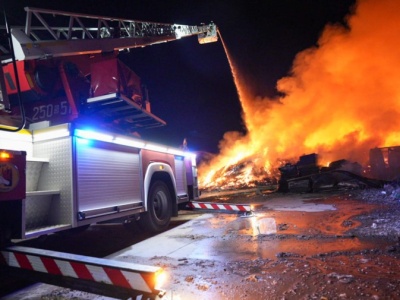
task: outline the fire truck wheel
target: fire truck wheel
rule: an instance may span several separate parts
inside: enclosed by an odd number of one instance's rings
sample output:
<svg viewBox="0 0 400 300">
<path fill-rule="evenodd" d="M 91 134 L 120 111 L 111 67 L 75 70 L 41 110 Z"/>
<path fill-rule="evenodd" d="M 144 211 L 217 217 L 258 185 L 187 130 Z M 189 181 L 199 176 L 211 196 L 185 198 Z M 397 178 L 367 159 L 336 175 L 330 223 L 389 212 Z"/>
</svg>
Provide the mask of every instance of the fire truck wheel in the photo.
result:
<svg viewBox="0 0 400 300">
<path fill-rule="evenodd" d="M 172 202 L 171 196 L 167 186 L 164 182 L 160 181 L 155 181 L 151 186 L 149 192 L 147 202 L 148 211 L 142 215 L 139 221 L 140 226 L 146 230 L 152 232 L 159 232 L 167 229 L 171 220 L 172 212 L 171 206 Z"/>
</svg>

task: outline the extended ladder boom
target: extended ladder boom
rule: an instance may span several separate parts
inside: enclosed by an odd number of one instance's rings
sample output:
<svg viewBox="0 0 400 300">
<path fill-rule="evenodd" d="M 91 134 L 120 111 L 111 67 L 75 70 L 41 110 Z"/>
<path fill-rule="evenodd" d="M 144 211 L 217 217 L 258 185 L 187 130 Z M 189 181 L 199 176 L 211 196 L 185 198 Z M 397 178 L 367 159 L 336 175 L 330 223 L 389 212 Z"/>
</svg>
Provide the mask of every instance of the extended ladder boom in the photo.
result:
<svg viewBox="0 0 400 300">
<path fill-rule="evenodd" d="M 25 7 L 27 14 L 25 27 L 13 27 L 11 31 L 13 41 L 16 60 L 26 60 L 75 55 L 117 51 L 132 48 L 145 46 L 179 39 L 183 37 L 198 35 L 200 44 L 217 41 L 217 29 L 215 24 L 195 26 L 138 21 L 58 11 Z"/>
</svg>

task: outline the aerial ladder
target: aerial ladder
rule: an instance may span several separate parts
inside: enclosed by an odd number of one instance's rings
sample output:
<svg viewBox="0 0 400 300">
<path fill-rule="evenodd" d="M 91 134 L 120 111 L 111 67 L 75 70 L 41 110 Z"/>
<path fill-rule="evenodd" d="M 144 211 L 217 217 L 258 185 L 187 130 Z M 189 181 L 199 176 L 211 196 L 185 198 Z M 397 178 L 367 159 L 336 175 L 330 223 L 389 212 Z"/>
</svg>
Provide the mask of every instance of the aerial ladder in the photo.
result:
<svg viewBox="0 0 400 300">
<path fill-rule="evenodd" d="M 10 31 L 12 46 L 7 49 L 4 45 L 0 50 L 3 64 L 1 82 L 4 86 L 0 103 L 1 118 L 11 126 L 18 126 L 14 115 L 21 111 L 16 105 L 18 92 L 17 83 L 21 85 L 21 91 L 24 95 L 24 109 L 28 123 L 51 119 L 55 124 L 89 116 L 91 120 L 96 119 L 101 123 L 113 124 L 118 123 L 118 127 L 129 130 L 137 128 L 148 128 L 166 125 L 165 121 L 151 113 L 147 91 L 143 89 L 139 77 L 117 59 L 118 53 L 125 50 L 178 40 L 182 38 L 197 35 L 200 44 L 217 41 L 217 28 L 215 24 L 195 26 L 138 21 L 26 7 L 26 19 L 25 26 L 13 26 Z M 13 117 L 7 118 L 10 113 Z"/>
<path fill-rule="evenodd" d="M 0 46 L 0 134 L 5 133 L 0 142 L 0 155 L 0 272 L 48 283 L 126 299 L 138 296 L 142 299 L 154 299 L 162 296 L 159 280 L 163 274 L 163 269 L 156 267 L 122 263 L 115 261 L 23 247 L 2 243 L 15 234 L 20 238 L 30 238 L 116 218 L 124 218 L 134 214 L 146 214 L 154 228 L 166 228 L 172 213 L 177 213 L 178 205 L 197 197 L 197 170 L 192 158 L 179 150 L 129 137 L 135 130 L 163 126 L 166 122 L 151 113 L 148 96 L 138 76 L 117 58 L 121 51 L 197 36 L 200 44 L 218 41 L 216 24 L 194 26 L 140 21 L 26 7 L 26 26 L 0 26 L 0 30 L 6 30 L 10 43 Z M 96 188 L 95 180 L 102 180 L 108 169 L 130 175 L 119 177 L 127 185 L 114 188 L 120 193 L 129 192 L 128 201 L 115 204 L 109 199 L 96 208 L 102 195 Z M 85 141 L 87 132 L 81 129 L 83 123 L 111 131 L 112 135 L 99 134 L 94 138 L 99 147 L 92 150 L 106 158 L 103 166 L 97 168 L 90 147 L 80 142 Z M 27 157 L 38 154 L 50 155 L 50 159 L 32 157 L 27 165 Z M 150 205 L 154 194 L 154 201 L 162 201 L 166 208 Z M 113 154 L 119 164 L 110 164 L 106 159 Z M 44 183 L 47 189 L 43 191 L 34 190 Z M 165 203 L 166 199 L 174 199 L 174 203 Z M 60 178 L 62 184 L 56 188 L 51 185 L 57 185 Z M 42 204 L 38 207 L 30 198 Z M 53 148 L 53 141 L 58 148 Z"/>
</svg>

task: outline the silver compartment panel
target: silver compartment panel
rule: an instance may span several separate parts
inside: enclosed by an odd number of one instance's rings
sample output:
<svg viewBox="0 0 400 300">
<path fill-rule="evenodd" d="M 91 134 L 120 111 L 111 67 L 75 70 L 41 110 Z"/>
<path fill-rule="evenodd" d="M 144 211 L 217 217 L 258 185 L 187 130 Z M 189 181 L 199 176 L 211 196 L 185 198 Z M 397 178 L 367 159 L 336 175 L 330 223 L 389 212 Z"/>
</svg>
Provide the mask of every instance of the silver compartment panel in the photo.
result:
<svg viewBox="0 0 400 300">
<path fill-rule="evenodd" d="M 50 206 L 46 203 L 48 196 L 43 197 L 43 204 L 41 204 L 39 199 L 35 199 L 35 204 L 31 205 L 27 204 L 27 214 L 32 218 L 41 219 L 37 216 L 44 213 L 42 210 L 47 209 L 48 224 L 73 224 L 74 217 L 73 214 L 73 196 L 72 173 L 72 142 L 70 136 L 54 140 L 38 142 L 35 143 L 33 149 L 35 157 L 43 157 L 47 158 L 49 162 L 42 165 L 40 175 L 37 182 L 37 191 L 55 190 L 59 191 L 59 195 L 54 196 Z"/>
<path fill-rule="evenodd" d="M 175 171 L 177 195 L 179 196 L 183 195 L 187 195 L 187 189 L 186 191 L 187 186 L 186 181 L 186 174 L 185 163 L 183 159 L 176 158 L 175 161 Z"/>
<path fill-rule="evenodd" d="M 118 147 L 112 148 L 112 144 L 106 148 L 96 146 L 96 143 L 88 143 L 87 141 L 76 137 L 76 184 L 78 211 L 82 212 L 101 209 L 102 208 L 115 207 L 142 201 L 141 181 L 140 162 L 139 154 L 125 151 Z"/>
</svg>

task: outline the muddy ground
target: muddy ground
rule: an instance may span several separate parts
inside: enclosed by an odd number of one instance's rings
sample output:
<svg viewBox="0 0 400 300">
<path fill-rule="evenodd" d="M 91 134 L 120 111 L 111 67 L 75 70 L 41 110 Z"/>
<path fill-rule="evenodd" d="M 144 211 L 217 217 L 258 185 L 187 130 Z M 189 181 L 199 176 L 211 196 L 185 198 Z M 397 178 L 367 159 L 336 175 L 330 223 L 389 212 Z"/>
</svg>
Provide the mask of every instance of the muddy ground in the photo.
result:
<svg viewBox="0 0 400 300">
<path fill-rule="evenodd" d="M 328 191 L 309 194 L 282 194 L 260 189 L 237 191 L 227 194 L 217 193 L 207 198 L 203 196 L 204 201 L 247 203 L 255 204 L 255 219 L 274 219 L 277 230 L 270 232 L 257 232 L 250 225 L 250 218 L 241 218 L 234 214 L 213 214 L 212 218 L 206 219 L 199 225 L 194 218 L 192 226 L 215 228 L 212 234 L 208 232 L 178 236 L 173 238 L 210 246 L 209 258 L 175 257 L 166 255 L 143 257 L 132 254 L 120 256 L 115 259 L 164 267 L 170 275 L 169 281 L 165 287 L 168 291 L 166 299 L 180 300 L 187 299 L 373 299 L 400 299 L 400 190 L 389 186 L 382 189 Z M 85 232 L 72 236 L 69 242 L 67 238 L 53 237 L 37 243 L 33 246 L 55 250 L 59 247 L 87 255 L 104 256 L 135 242 L 132 232 L 124 235 L 112 233 L 113 227 L 95 226 Z M 39 291 L 4 296 L 4 299 L 45 299 L 49 300 L 78 299 L 101 299 L 105 298 L 61 288 L 40 286 Z M 185 226 L 184 217 L 191 218 L 192 213 L 183 214 L 176 225 Z M 104 243 L 104 235 L 115 238 L 112 242 Z M 335 208 L 331 209 L 313 210 L 314 206 Z M 297 206 L 291 204 L 300 199 L 302 204 Z"/>
<path fill-rule="evenodd" d="M 399 190 L 388 186 L 383 189 L 353 190 L 298 195 L 282 194 L 266 194 L 259 191 L 240 195 L 222 196 L 219 200 L 231 202 L 247 200 L 252 203 L 267 203 L 272 199 L 301 197 L 314 204 L 333 204 L 338 210 L 315 213 L 292 211 L 267 211 L 267 215 L 275 218 L 277 225 L 277 233 L 250 237 L 242 242 L 252 241 L 258 245 L 253 251 L 258 251 L 258 256 L 245 260 L 234 260 L 224 265 L 222 277 L 218 274 L 194 276 L 193 285 L 197 278 L 208 278 L 211 284 L 197 284 L 199 290 L 210 288 L 220 290 L 221 299 L 400 299 L 400 203 Z M 279 243 L 273 256 L 264 248 Z M 185 278 L 190 285 L 192 278 Z M 208 265 L 207 270 L 215 267 Z"/>
</svg>

